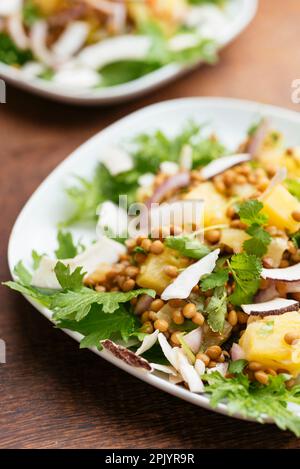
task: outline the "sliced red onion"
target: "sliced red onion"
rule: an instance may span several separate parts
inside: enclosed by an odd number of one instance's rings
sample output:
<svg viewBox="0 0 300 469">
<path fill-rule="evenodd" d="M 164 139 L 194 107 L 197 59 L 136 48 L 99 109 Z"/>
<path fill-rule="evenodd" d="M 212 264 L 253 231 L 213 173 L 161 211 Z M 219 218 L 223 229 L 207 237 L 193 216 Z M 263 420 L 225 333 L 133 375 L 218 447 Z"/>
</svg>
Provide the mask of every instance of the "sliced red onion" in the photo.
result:
<svg viewBox="0 0 300 469">
<path fill-rule="evenodd" d="M 278 297 L 278 292 L 276 287 L 276 283 L 272 281 L 269 286 L 265 289 L 261 290 L 255 295 L 254 300 L 255 303 L 261 303 L 266 302 Z"/>
<path fill-rule="evenodd" d="M 59 260 L 64 264 L 70 266 L 70 270 L 73 271 L 78 267 L 82 267 L 83 271 L 89 275 L 96 271 L 99 266 L 108 264 L 110 265 L 118 261 L 120 255 L 125 253 L 125 247 L 121 244 L 103 236 L 100 240 L 93 244 L 82 253 L 71 259 Z M 54 270 L 58 260 L 43 256 L 38 268 L 34 273 L 32 279 L 32 285 L 41 288 L 62 289 L 56 277 Z"/>
<path fill-rule="evenodd" d="M 193 151 L 191 146 L 186 144 L 183 148 L 180 157 L 180 168 L 181 170 L 190 171 L 192 168 L 192 163 L 193 163 L 192 159 L 193 155 Z"/>
<path fill-rule="evenodd" d="M 117 344 L 110 340 L 101 341 L 101 345 L 110 352 L 117 358 L 129 365 L 137 368 L 141 368 L 147 371 L 152 371 L 152 367 L 150 365 L 148 361 L 143 358 L 138 356 L 133 352 L 120 345 Z"/>
<path fill-rule="evenodd" d="M 173 176 L 169 178 L 155 190 L 154 194 L 150 197 L 146 203 L 146 206 L 150 208 L 152 204 L 156 203 L 160 203 L 163 199 L 170 191 L 186 187 L 190 184 L 190 172 L 179 172 Z"/>
<path fill-rule="evenodd" d="M 184 335 L 184 340 L 186 344 L 187 344 L 194 354 L 198 354 L 202 341 L 203 334 L 201 326 L 189 332 L 188 334 Z"/>
<path fill-rule="evenodd" d="M 215 160 L 210 163 L 199 172 L 203 179 L 207 180 L 223 172 L 232 167 L 237 165 L 251 160 L 251 155 L 247 153 L 239 154 L 227 156 L 222 157 Z"/>
<path fill-rule="evenodd" d="M 135 353 L 137 354 L 135 355 L 141 355 L 148 350 L 152 348 L 157 341 L 159 330 L 157 330 L 151 334 L 145 336 L 145 337 L 141 345 L 137 350 Z"/>
<path fill-rule="evenodd" d="M 221 249 L 216 249 L 200 260 L 188 267 L 182 272 L 178 276 L 163 292 L 161 296 L 163 300 L 167 301 L 171 299 L 186 299 L 190 294 L 192 290 L 198 283 L 202 276 L 211 273 L 214 269 Z"/>
<path fill-rule="evenodd" d="M 146 311 L 150 309 L 150 306 L 153 301 L 153 298 L 148 295 L 144 294 L 139 297 L 136 305 L 134 311 L 135 314 L 139 316 Z"/>
<path fill-rule="evenodd" d="M 245 353 L 243 349 L 236 343 L 233 343 L 233 344 L 230 351 L 231 357 L 233 362 L 234 361 L 241 360 L 241 359 L 245 359 Z"/>
<path fill-rule="evenodd" d="M 204 386 L 202 381 L 194 366 L 189 363 L 188 359 L 181 349 L 177 348 L 176 350 L 178 366 L 178 370 L 183 378 L 183 380 L 187 383 L 189 388 L 191 392 L 198 393 L 204 393 Z"/>
<path fill-rule="evenodd" d="M 279 168 L 274 176 L 271 180 L 268 186 L 264 192 L 263 192 L 259 198 L 259 200 L 262 200 L 266 198 L 275 186 L 282 183 L 287 177 L 287 169 L 285 168 Z"/>
<path fill-rule="evenodd" d="M 7 19 L 7 27 L 9 34 L 19 49 L 26 50 L 29 46 L 29 39 L 25 31 L 23 24 L 22 16 L 20 12 L 11 16 Z"/>
<path fill-rule="evenodd" d="M 259 152 L 270 129 L 269 121 L 265 118 L 261 120 L 261 121 L 253 136 L 250 139 L 247 150 L 249 150 L 248 151 L 252 157 L 256 156 Z"/>
<path fill-rule="evenodd" d="M 283 314 L 287 312 L 294 311 L 299 311 L 299 302 L 294 300 L 290 300 L 282 298 L 277 298 L 267 302 L 244 305 L 241 305 L 241 307 L 246 314 L 251 315 L 267 316 L 270 315 L 278 315 Z"/>
<path fill-rule="evenodd" d="M 75 21 L 68 24 L 66 28 L 52 47 L 52 51 L 53 51 L 55 55 L 64 61 L 72 57 L 75 53 L 79 51 L 83 45 L 84 45 L 89 33 L 89 26 L 87 22 L 81 21 Z"/>
<path fill-rule="evenodd" d="M 299 263 L 292 266 L 284 268 L 279 268 L 271 269 L 263 268 L 262 271 L 261 276 L 263 279 L 267 279 L 280 281 L 287 282 L 300 282 L 300 263 Z"/>
</svg>

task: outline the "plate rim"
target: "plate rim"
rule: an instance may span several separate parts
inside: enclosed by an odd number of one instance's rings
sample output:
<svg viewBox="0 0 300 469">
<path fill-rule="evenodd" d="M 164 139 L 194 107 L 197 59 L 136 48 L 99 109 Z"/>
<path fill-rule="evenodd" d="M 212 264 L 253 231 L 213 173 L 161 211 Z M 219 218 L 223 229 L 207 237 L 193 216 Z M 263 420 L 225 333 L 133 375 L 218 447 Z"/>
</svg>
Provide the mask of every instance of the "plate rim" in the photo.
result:
<svg viewBox="0 0 300 469">
<path fill-rule="evenodd" d="M 18 72 L 12 67 L 6 64 L 0 63 L 0 78 L 18 88 L 54 101 L 63 102 L 68 104 L 89 106 L 96 105 L 117 104 L 143 95 L 161 87 L 166 84 L 177 79 L 200 66 L 203 62 L 200 60 L 191 66 L 172 63 L 165 66 L 138 79 L 119 85 L 102 89 L 80 91 L 76 90 L 70 92 L 64 91 L 44 80 L 26 78 L 18 76 Z M 218 48 L 220 50 L 227 46 L 243 32 L 253 20 L 258 10 L 259 0 L 235 0 L 241 2 L 241 13 L 239 21 L 236 28 L 229 33 L 221 42 Z"/>
<path fill-rule="evenodd" d="M 190 97 L 172 100 L 168 100 L 156 103 L 138 110 L 118 120 L 100 131 L 80 145 L 58 164 L 42 182 L 27 200 L 17 216 L 9 237 L 7 253 L 8 263 L 11 276 L 14 278 L 12 253 L 15 234 L 18 228 L 30 207 L 31 201 L 37 197 L 39 192 L 47 185 L 50 178 L 55 177 L 55 173 L 61 170 L 65 163 L 77 157 L 82 151 L 84 147 L 89 145 L 101 135 L 112 131 L 119 126 L 123 125 L 125 121 L 135 120 L 140 115 L 147 113 L 148 115 L 160 111 L 168 110 L 181 105 L 191 104 L 195 106 L 224 107 L 224 108 L 247 111 L 256 113 L 258 112 L 296 122 L 300 124 L 300 114 L 296 111 L 277 106 L 246 100 L 242 100 L 233 98 L 215 97 Z M 109 352 L 105 350 L 100 351 L 93 347 L 88 350 L 90 350 L 124 371 L 149 384 L 172 395 L 203 408 L 231 417 L 247 421 L 257 421 L 254 419 L 246 417 L 239 413 L 229 413 L 228 409 L 226 404 L 220 404 L 214 409 L 210 404 L 209 397 L 200 394 L 196 394 L 184 388 L 170 383 L 161 377 L 160 372 L 148 373 L 128 365 L 115 357 Z M 24 296 L 27 300 L 53 324 L 50 311 L 28 297 Z M 82 336 L 78 333 L 67 330 L 63 330 L 65 333 L 78 342 Z M 272 419 L 268 418 L 264 418 L 262 423 L 274 423 Z"/>
</svg>

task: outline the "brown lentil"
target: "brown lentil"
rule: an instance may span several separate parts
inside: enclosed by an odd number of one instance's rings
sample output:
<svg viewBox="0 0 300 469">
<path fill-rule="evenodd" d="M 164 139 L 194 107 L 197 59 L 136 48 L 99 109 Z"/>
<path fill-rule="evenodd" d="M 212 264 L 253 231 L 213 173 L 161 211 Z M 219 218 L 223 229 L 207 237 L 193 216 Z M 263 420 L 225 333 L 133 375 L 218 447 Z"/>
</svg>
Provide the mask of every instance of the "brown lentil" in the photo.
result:
<svg viewBox="0 0 300 469">
<path fill-rule="evenodd" d="M 231 326 L 235 326 L 238 322 L 238 316 L 235 310 L 231 310 L 228 315 L 228 322 L 229 322 Z"/>
<path fill-rule="evenodd" d="M 217 362 L 215 361 L 210 361 L 208 365 L 208 368 L 214 368 L 217 364 Z"/>
<path fill-rule="evenodd" d="M 106 290 L 106 288 L 102 285 L 96 285 L 95 290 L 98 292 L 105 292 Z"/>
<path fill-rule="evenodd" d="M 180 310 L 174 310 L 172 313 L 172 319 L 175 324 L 180 325 L 184 323 L 184 318 Z"/>
<path fill-rule="evenodd" d="M 269 380 L 269 378 L 267 374 L 263 371 L 256 371 L 254 374 L 255 379 L 260 383 L 264 385 L 267 385 Z"/>
<path fill-rule="evenodd" d="M 173 333 L 172 332 L 171 339 L 171 340 L 173 344 L 178 346 L 179 344 L 180 346 L 180 342 L 178 338 L 178 335 L 182 333 L 177 331 Z"/>
<path fill-rule="evenodd" d="M 275 370 L 271 368 L 267 368 L 266 370 L 265 368 L 265 373 L 270 374 L 268 375 L 276 376 L 277 374 Z"/>
<path fill-rule="evenodd" d="M 202 362 L 206 365 L 204 366 L 208 366 L 208 365 L 210 361 L 210 360 L 209 356 L 204 353 L 199 353 L 196 355 L 196 359 L 202 360 Z"/>
<path fill-rule="evenodd" d="M 295 379 L 291 378 L 291 379 L 285 382 L 286 387 L 289 389 L 291 389 L 296 383 Z"/>
<path fill-rule="evenodd" d="M 160 310 L 164 305 L 164 301 L 160 299 L 154 299 L 156 300 L 152 301 L 151 306 L 150 304 L 151 310 L 156 312 Z"/>
<path fill-rule="evenodd" d="M 158 319 L 157 313 L 154 311 L 149 311 L 149 319 L 153 321 L 154 321 Z"/>
<path fill-rule="evenodd" d="M 264 368 L 262 364 L 258 362 L 252 361 L 253 362 L 249 362 L 248 367 L 248 369 L 255 372 L 258 371 L 262 370 Z"/>
<path fill-rule="evenodd" d="M 210 359 L 215 360 L 219 358 L 222 352 L 222 351 L 221 347 L 217 345 L 213 345 L 208 348 L 205 353 L 209 356 Z"/>
<path fill-rule="evenodd" d="M 138 274 L 139 273 L 139 269 L 137 267 L 133 266 L 130 266 L 126 267 L 125 271 L 125 275 L 126 275 L 131 278 L 135 278 Z"/>
<path fill-rule="evenodd" d="M 198 325 L 201 326 L 203 325 L 205 320 L 203 315 L 201 314 L 203 313 L 198 312 L 193 316 L 192 321 L 193 322 Z"/>
<path fill-rule="evenodd" d="M 245 230 L 247 228 L 247 224 L 246 226 L 242 221 L 237 219 L 238 220 L 232 220 L 230 223 L 230 227 L 233 228 Z"/>
<path fill-rule="evenodd" d="M 181 308 L 186 304 L 184 300 L 180 299 L 171 299 L 173 300 L 169 300 L 168 305 L 172 308 Z"/>
<path fill-rule="evenodd" d="M 247 324 L 249 316 L 245 313 L 240 311 L 237 314 L 238 319 L 238 323 L 241 324 Z"/>
<path fill-rule="evenodd" d="M 142 323 L 146 323 L 145 322 L 149 321 L 149 311 L 144 311 L 146 312 L 142 313 L 141 320 Z"/>
<path fill-rule="evenodd" d="M 300 222 L 300 210 L 296 210 L 298 211 L 293 211 L 292 214 L 293 219 L 298 222 Z"/>
<path fill-rule="evenodd" d="M 220 230 L 210 230 L 205 233 L 205 239 L 210 243 L 215 244 L 219 242 L 220 240 L 221 235 Z"/>
<path fill-rule="evenodd" d="M 151 334 L 153 331 L 153 326 L 151 322 L 149 321 L 148 321 L 144 323 L 140 329 L 142 333 L 143 332 L 149 334 Z"/>
<path fill-rule="evenodd" d="M 286 333 L 284 337 L 284 341 L 289 345 L 292 345 L 294 341 L 295 341 L 300 339 L 300 335 L 298 333 L 292 332 L 288 332 L 290 333 Z"/>
<path fill-rule="evenodd" d="M 135 255 L 135 259 L 138 264 L 140 264 L 144 263 L 147 257 L 145 254 L 141 253 L 136 253 Z"/>
<path fill-rule="evenodd" d="M 172 265 L 166 265 L 163 270 L 166 275 L 171 278 L 174 278 L 178 276 L 178 271 L 177 267 L 176 267 Z"/>
<path fill-rule="evenodd" d="M 160 331 L 161 332 L 167 332 L 169 325 L 167 321 L 163 319 L 157 319 L 154 323 L 154 327 L 155 329 Z"/>
<path fill-rule="evenodd" d="M 129 280 L 125 280 L 125 281 L 122 285 L 122 287 L 121 287 L 124 292 L 127 292 L 132 290 L 135 286 L 135 281 L 132 279 L 127 279 Z"/>
<path fill-rule="evenodd" d="M 226 213 L 227 217 L 232 218 L 230 219 L 234 218 L 235 214 L 236 216 L 236 212 L 235 209 L 233 205 L 232 205 L 228 207 Z"/>
<path fill-rule="evenodd" d="M 150 249 L 150 252 L 157 255 L 161 254 L 164 250 L 164 244 L 159 240 L 154 240 L 156 241 L 152 242 Z"/>
<path fill-rule="evenodd" d="M 183 309 L 183 316 L 186 318 L 190 319 L 194 317 L 197 312 L 197 310 L 195 304 L 191 303 L 189 303 L 185 305 Z"/>
</svg>

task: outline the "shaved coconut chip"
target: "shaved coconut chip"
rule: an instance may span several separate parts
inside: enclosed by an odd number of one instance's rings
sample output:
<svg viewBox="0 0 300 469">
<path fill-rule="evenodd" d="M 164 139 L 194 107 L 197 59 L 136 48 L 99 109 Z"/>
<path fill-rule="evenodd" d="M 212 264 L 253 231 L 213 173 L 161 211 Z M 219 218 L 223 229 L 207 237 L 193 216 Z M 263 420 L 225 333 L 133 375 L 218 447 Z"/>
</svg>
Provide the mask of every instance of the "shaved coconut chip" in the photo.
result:
<svg viewBox="0 0 300 469">
<path fill-rule="evenodd" d="M 215 367 L 207 369 L 207 373 L 210 374 L 214 372 L 217 372 L 224 377 L 227 373 L 228 369 L 228 363 L 218 363 Z"/>
<path fill-rule="evenodd" d="M 120 345 L 117 344 L 110 340 L 101 341 L 101 345 L 115 356 L 124 362 L 129 365 L 137 368 L 141 368 L 147 371 L 153 371 L 151 366 L 148 361 L 143 358 L 138 356 L 133 352 Z"/>
<path fill-rule="evenodd" d="M 65 265 L 70 266 L 71 273 L 78 267 L 82 267 L 83 271 L 89 275 L 96 271 L 98 267 L 104 264 L 108 264 L 110 265 L 118 261 L 120 255 L 126 251 L 125 247 L 119 243 L 104 237 L 103 237 L 83 252 L 72 259 L 59 260 L 46 257 L 42 257 L 41 261 L 38 268 L 34 273 L 32 279 L 32 285 L 41 288 L 62 289 L 56 277 L 54 270 L 57 262 L 61 262 Z"/>
<path fill-rule="evenodd" d="M 122 149 L 118 147 L 110 146 L 111 147 L 104 148 L 101 153 L 101 157 L 100 160 L 105 166 L 113 177 L 123 172 L 129 171 L 129 170 L 133 169 L 133 162 L 131 156 L 127 152 Z"/>
<path fill-rule="evenodd" d="M 251 315 L 262 315 L 262 316 L 283 314 L 290 311 L 299 311 L 299 302 L 294 300 L 290 300 L 282 298 L 277 298 L 270 301 L 262 303 L 258 303 L 245 305 L 241 305 L 241 307 L 246 314 Z"/>
<path fill-rule="evenodd" d="M 194 367 L 199 376 L 201 377 L 205 372 L 206 367 L 203 361 L 199 359 L 197 359 L 195 363 Z"/>
<path fill-rule="evenodd" d="M 21 68 L 21 72 L 22 74 L 25 78 L 35 78 L 42 74 L 45 70 L 45 66 L 42 64 L 38 62 L 28 62 Z"/>
<path fill-rule="evenodd" d="M 98 237 L 104 236 L 108 236 L 110 238 L 126 238 L 128 223 L 128 218 L 127 213 L 122 207 L 117 205 L 110 201 L 106 201 L 99 206 L 97 210 L 97 214 L 99 218 L 97 223 L 96 232 Z"/>
<path fill-rule="evenodd" d="M 193 365 L 190 364 L 187 358 L 180 348 L 176 350 L 178 365 L 178 369 L 185 382 L 187 383 L 189 388 L 191 392 L 198 393 L 204 393 L 204 386 L 197 371 L 196 370 Z"/>
<path fill-rule="evenodd" d="M 288 248 L 288 239 L 280 237 L 274 237 L 276 238 L 272 238 L 271 242 L 268 247 L 267 253 L 264 255 L 268 258 L 272 259 L 272 266 L 275 268 L 279 267 L 283 254 Z"/>
<path fill-rule="evenodd" d="M 172 382 L 170 383 L 177 385 L 175 384 L 179 384 L 183 382 L 183 378 L 179 375 L 173 376 L 174 375 L 169 375 L 169 382 Z"/>
<path fill-rule="evenodd" d="M 91 88 L 99 84 L 101 80 L 101 76 L 95 71 L 87 68 L 81 68 L 78 67 L 74 68 L 67 68 L 59 70 L 53 77 L 51 81 L 60 86 L 77 89 L 82 89 Z"/>
<path fill-rule="evenodd" d="M 1 0 L 0 3 L 0 16 L 7 17 L 21 12 L 23 1 L 24 0 Z"/>
<path fill-rule="evenodd" d="M 129 35 L 125 35 L 123 36 L 115 37 L 111 39 L 104 40 L 96 44 L 86 47 L 78 54 L 77 58 L 78 62 L 93 69 L 98 70 L 108 64 L 122 60 L 136 60 L 143 59 L 147 56 L 152 43 L 150 38 L 145 36 Z"/>
<path fill-rule="evenodd" d="M 172 348 L 171 346 L 164 335 L 165 334 L 159 333 L 158 336 L 158 340 L 162 350 L 165 356 L 172 366 L 176 369 L 178 369 L 178 365 L 176 351 L 177 347 Z"/>
<path fill-rule="evenodd" d="M 164 291 L 161 296 L 163 300 L 167 301 L 171 299 L 186 299 L 190 294 L 192 290 L 198 283 L 202 276 L 211 273 L 214 269 L 221 249 L 217 249 L 212 252 L 200 260 L 188 267 L 182 272 L 178 276 Z"/>
<path fill-rule="evenodd" d="M 232 167 L 237 165 L 251 160 L 251 154 L 245 153 L 243 154 L 239 154 L 227 156 L 222 157 L 213 161 L 206 166 L 200 171 L 200 174 L 204 180 L 211 179 L 211 178 L 223 172 Z"/>
<path fill-rule="evenodd" d="M 138 182 L 139 186 L 143 187 L 144 188 L 149 188 L 152 186 L 155 179 L 155 178 L 154 174 L 150 173 L 146 173 L 139 177 Z"/>
<path fill-rule="evenodd" d="M 193 161 L 192 160 L 193 154 L 193 150 L 191 146 L 186 144 L 183 148 L 180 157 L 180 169 L 182 170 L 189 171 L 192 169 L 192 165 Z"/>
<path fill-rule="evenodd" d="M 273 178 L 271 180 L 267 188 L 261 195 L 258 200 L 262 200 L 267 197 L 270 192 L 271 192 L 273 188 L 279 184 L 281 184 L 287 177 L 287 169 L 285 168 L 279 168 Z"/>
<path fill-rule="evenodd" d="M 233 361 L 242 360 L 240 359 L 245 359 L 245 353 L 243 349 L 241 348 L 239 344 L 235 343 L 233 343 L 233 344 L 230 351 L 231 357 Z"/>
<path fill-rule="evenodd" d="M 141 345 L 137 350 L 135 353 L 137 354 L 135 355 L 141 355 L 152 347 L 157 342 L 157 338 L 159 333 L 159 330 L 156 330 L 155 332 L 149 335 L 146 335 Z"/>
<path fill-rule="evenodd" d="M 154 363 L 150 363 L 150 364 L 154 370 L 156 370 L 170 375 L 171 376 L 179 378 L 182 382 L 182 378 L 180 377 L 179 376 L 175 369 L 171 366 L 163 365 Z"/>
<path fill-rule="evenodd" d="M 26 34 L 23 24 L 23 19 L 21 13 L 17 13 L 9 17 L 7 21 L 7 26 L 8 32 L 11 37 L 19 49 L 26 50 L 29 46 L 29 42 L 30 42 L 28 37 Z"/>
<path fill-rule="evenodd" d="M 203 332 L 201 327 L 199 327 L 188 333 L 189 334 L 184 335 L 184 341 L 189 347 L 194 354 L 198 354 L 202 341 Z"/>
<path fill-rule="evenodd" d="M 292 266 L 284 268 L 269 269 L 265 268 L 262 269 L 261 276 L 264 279 L 270 279 L 287 282 L 300 281 L 300 263 L 299 263 Z"/>
<path fill-rule="evenodd" d="M 57 58 L 47 47 L 48 27 L 47 22 L 43 20 L 40 20 L 33 23 L 30 32 L 30 37 L 31 47 L 34 54 L 36 58 L 42 62 L 50 67 L 55 67 L 58 62 Z"/>
<path fill-rule="evenodd" d="M 165 161 L 160 164 L 160 171 L 165 174 L 172 176 L 178 173 L 179 169 L 179 167 L 177 163 L 169 161 Z"/>
<path fill-rule="evenodd" d="M 64 60 L 72 57 L 84 44 L 88 36 L 89 32 L 89 26 L 87 22 L 79 21 L 74 21 L 68 25 L 57 41 L 56 41 L 52 47 L 54 54 Z"/>
</svg>

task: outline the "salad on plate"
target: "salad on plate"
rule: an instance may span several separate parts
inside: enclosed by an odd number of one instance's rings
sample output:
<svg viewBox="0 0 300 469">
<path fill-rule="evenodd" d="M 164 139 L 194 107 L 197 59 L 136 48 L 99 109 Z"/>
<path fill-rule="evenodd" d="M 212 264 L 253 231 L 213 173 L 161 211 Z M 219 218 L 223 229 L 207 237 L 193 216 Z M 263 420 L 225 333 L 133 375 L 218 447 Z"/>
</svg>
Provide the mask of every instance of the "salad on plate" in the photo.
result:
<svg viewBox="0 0 300 469">
<path fill-rule="evenodd" d="M 33 0 L 0 0 L 0 62 L 14 68 L 15 72 L 28 79 L 42 79 L 62 88 L 89 89 L 109 87 L 132 81 L 171 63 L 184 63 L 188 65 L 201 61 L 214 63 L 219 41 L 230 26 L 224 6 L 231 0 Z"/>
<path fill-rule="evenodd" d="M 15 279 L 5 284 L 52 311 L 52 317 L 57 327 L 77 332 L 82 335 L 80 346 L 104 348 L 116 357 L 144 373 L 159 373 L 176 386 L 183 386 L 193 393 L 209 396 L 212 408 L 224 402 L 229 412 L 260 422 L 270 419 L 282 429 L 288 429 L 300 437 L 300 201 L 300 147 L 286 147 L 283 134 L 272 128 L 272 123 L 263 119 L 251 127 L 234 152 L 228 150 L 216 134 L 205 134 L 205 126 L 189 121 L 179 134 L 171 137 L 158 130 L 149 134 L 138 135 L 132 141 L 107 149 L 90 180 L 80 178 L 66 191 L 74 207 L 68 218 L 60 222 L 57 237 L 57 248 L 52 256 L 32 251 L 32 266 L 25 266 L 21 260 L 15 267 Z M 83 239 L 74 240 L 69 227 L 78 224 L 97 226 L 95 241 L 87 248 Z M 178 217 L 185 207 L 195 207 L 197 212 L 188 210 L 183 218 Z M 120 202 L 120 196 L 126 199 L 129 211 Z"/>
</svg>

